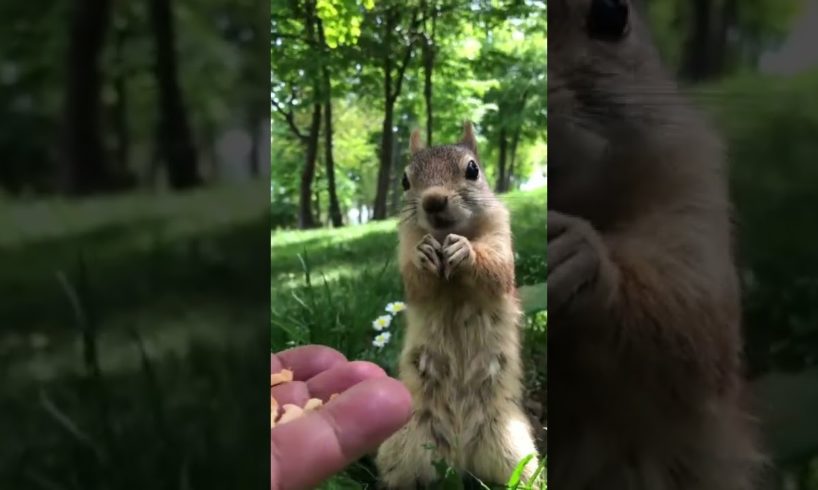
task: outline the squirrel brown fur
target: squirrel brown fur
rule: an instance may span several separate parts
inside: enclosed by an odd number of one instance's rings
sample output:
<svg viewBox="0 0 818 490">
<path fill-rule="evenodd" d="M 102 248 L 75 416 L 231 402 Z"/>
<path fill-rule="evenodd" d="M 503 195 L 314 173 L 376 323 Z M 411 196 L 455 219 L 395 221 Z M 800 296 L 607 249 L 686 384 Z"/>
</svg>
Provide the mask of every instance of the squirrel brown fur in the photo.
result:
<svg viewBox="0 0 818 490">
<path fill-rule="evenodd" d="M 399 227 L 399 265 L 404 284 L 407 303 L 407 327 L 399 365 L 399 376 L 413 396 L 412 420 L 379 448 L 376 460 L 383 488 L 409 489 L 433 483 L 439 477 L 432 463 L 441 460 L 464 473 L 469 473 L 486 482 L 504 484 L 524 457 L 536 452 L 531 426 L 522 408 L 522 370 L 519 341 L 521 312 L 515 288 L 514 259 L 508 211 L 491 191 L 480 167 L 471 123 L 466 123 L 462 139 L 458 144 L 424 148 L 417 130 L 411 136 L 411 160 L 404 175 L 405 203 Z M 531 477 L 538 463 L 536 455 L 525 468 L 524 477 Z"/>
<path fill-rule="evenodd" d="M 765 460 L 757 442 L 755 422 L 748 413 L 742 372 L 739 287 L 734 261 L 724 150 L 716 131 L 684 100 L 671 77 L 664 72 L 636 9 L 629 1 L 555 0 L 549 2 L 549 84 L 548 307 L 549 313 L 548 406 L 549 485 L 558 490 L 748 490 L 754 487 Z"/>
</svg>

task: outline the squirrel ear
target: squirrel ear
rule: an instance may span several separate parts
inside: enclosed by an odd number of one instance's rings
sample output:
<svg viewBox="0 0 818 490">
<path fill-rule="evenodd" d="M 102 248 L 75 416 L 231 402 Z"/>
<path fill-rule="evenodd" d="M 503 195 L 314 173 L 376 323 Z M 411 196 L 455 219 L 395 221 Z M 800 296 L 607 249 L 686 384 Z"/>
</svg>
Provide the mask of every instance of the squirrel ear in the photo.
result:
<svg viewBox="0 0 818 490">
<path fill-rule="evenodd" d="M 410 153 L 413 154 L 425 148 L 425 144 L 422 139 L 419 128 L 412 131 L 410 138 Z"/>
<path fill-rule="evenodd" d="M 471 121 L 464 121 L 463 134 L 459 143 L 461 145 L 467 148 L 472 151 L 476 156 L 477 152 L 477 144 L 472 125 Z"/>
</svg>

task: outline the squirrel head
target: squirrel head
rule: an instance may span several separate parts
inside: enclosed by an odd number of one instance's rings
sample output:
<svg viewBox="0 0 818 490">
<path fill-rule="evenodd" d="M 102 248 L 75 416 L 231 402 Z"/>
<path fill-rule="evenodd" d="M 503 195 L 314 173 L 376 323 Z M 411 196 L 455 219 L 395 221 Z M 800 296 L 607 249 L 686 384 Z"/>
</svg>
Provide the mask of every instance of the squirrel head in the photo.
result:
<svg viewBox="0 0 818 490">
<path fill-rule="evenodd" d="M 449 232 L 469 236 L 483 217 L 499 203 L 489 187 L 479 161 L 476 140 L 471 123 L 465 122 L 462 138 L 455 144 L 425 147 L 418 130 L 413 131 L 410 140 L 410 161 L 405 170 L 402 180 L 404 195 L 404 206 L 401 214 L 403 226 L 417 227 L 424 233 L 430 233 L 441 241 Z"/>
<path fill-rule="evenodd" d="M 549 208 L 577 212 L 574 200 L 593 196 L 597 200 L 609 188 L 618 174 L 639 174 L 634 162 L 663 160 L 664 156 L 688 143 L 692 119 L 691 114 L 679 95 L 676 83 L 663 67 L 646 26 L 641 20 L 642 2 L 635 0 L 553 0 L 548 3 L 549 44 L 548 83 L 548 137 L 553 143 L 549 149 L 549 175 L 554 183 L 553 192 L 549 192 Z"/>
</svg>

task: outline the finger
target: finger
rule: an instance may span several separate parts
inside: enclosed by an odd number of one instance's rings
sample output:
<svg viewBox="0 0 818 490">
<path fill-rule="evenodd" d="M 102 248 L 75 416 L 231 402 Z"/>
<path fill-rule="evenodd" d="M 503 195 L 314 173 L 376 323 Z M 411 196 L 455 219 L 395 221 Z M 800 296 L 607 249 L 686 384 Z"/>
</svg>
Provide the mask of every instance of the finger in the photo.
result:
<svg viewBox="0 0 818 490">
<path fill-rule="evenodd" d="M 442 246 L 441 245 L 431 234 L 427 234 L 424 238 L 424 241 L 432 246 L 433 248 L 438 249 Z"/>
<path fill-rule="evenodd" d="M 451 267 L 457 265 L 468 255 L 469 251 L 467 247 L 463 247 L 456 250 L 449 256 L 448 263 Z"/>
<path fill-rule="evenodd" d="M 314 488 L 329 476 L 338 472 L 352 462 L 374 449 L 409 420 L 411 409 L 411 397 L 402 383 L 389 377 L 368 380 L 356 385 L 342 394 L 324 408 L 271 430 L 271 467 L 272 489 L 297 490 Z"/>
<path fill-rule="evenodd" d="M 306 383 L 301 381 L 293 381 L 295 382 L 284 383 L 271 388 L 271 394 L 276 400 L 280 406 L 287 404 L 294 404 L 303 407 L 310 398 L 310 392 Z"/>
<path fill-rule="evenodd" d="M 547 257 L 546 255 L 547 265 L 549 270 L 554 270 L 563 263 L 575 254 L 581 245 L 582 238 L 581 234 L 568 232 L 557 236 L 553 239 L 549 238 L 546 249 Z"/>
<path fill-rule="evenodd" d="M 276 355 L 284 367 L 293 371 L 294 380 L 306 380 L 338 364 L 347 362 L 345 356 L 339 352 L 326 346 L 316 345 L 310 345 L 294 348 L 280 352 Z"/>
<path fill-rule="evenodd" d="M 348 363 L 336 366 L 315 376 L 306 383 L 311 397 L 318 397 L 325 401 L 333 394 L 343 392 L 355 385 L 366 380 L 386 377 L 385 371 L 380 367 L 373 363 L 362 361 L 353 361 Z"/>
<path fill-rule="evenodd" d="M 446 256 L 450 256 L 456 252 L 460 250 L 467 249 L 467 245 L 462 242 L 456 242 L 445 248 L 444 247 L 443 252 Z"/>
<path fill-rule="evenodd" d="M 570 218 L 563 214 L 555 211 L 547 211 L 547 239 L 550 239 L 565 232 L 565 230 L 570 226 Z"/>
<path fill-rule="evenodd" d="M 425 253 L 421 252 L 419 259 L 421 267 L 431 272 L 436 273 L 438 268 L 439 267 L 437 263 L 432 261 Z"/>
<path fill-rule="evenodd" d="M 270 372 L 271 374 L 279 372 L 283 369 L 283 365 L 282 367 L 281 362 L 277 357 L 276 354 L 271 353 L 270 362 Z"/>
<path fill-rule="evenodd" d="M 561 267 L 549 271 L 547 282 L 548 293 L 547 303 L 549 310 L 555 312 L 565 307 L 584 285 L 591 281 L 595 272 L 595 265 L 594 261 L 589 254 L 583 254 L 579 253 L 572 256 L 565 261 Z"/>
<path fill-rule="evenodd" d="M 436 265 L 438 264 L 438 256 L 436 251 L 430 245 L 426 244 L 420 247 L 421 252 L 425 255 L 430 262 Z"/>
</svg>

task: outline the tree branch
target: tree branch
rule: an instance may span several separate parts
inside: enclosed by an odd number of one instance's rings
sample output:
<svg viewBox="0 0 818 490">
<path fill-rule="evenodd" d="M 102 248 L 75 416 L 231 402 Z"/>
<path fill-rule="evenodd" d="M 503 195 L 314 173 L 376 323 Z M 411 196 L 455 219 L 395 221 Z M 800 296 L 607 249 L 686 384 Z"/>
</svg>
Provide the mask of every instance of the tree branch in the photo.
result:
<svg viewBox="0 0 818 490">
<path fill-rule="evenodd" d="M 275 40 L 276 39 L 289 40 L 298 41 L 312 47 L 316 47 L 320 46 L 313 40 L 308 38 L 293 34 L 284 33 L 276 31 L 271 31 L 271 39 Z"/>
<path fill-rule="evenodd" d="M 396 82 L 393 94 L 388 94 L 390 102 L 394 102 L 400 94 L 405 72 L 411 59 L 412 52 L 416 41 L 417 34 L 417 29 L 420 24 L 420 17 L 417 9 L 413 9 L 413 14 L 412 21 L 410 25 L 409 32 L 410 41 L 406 49 L 402 60 L 399 66 L 395 82 Z"/>
<path fill-rule="evenodd" d="M 284 109 L 276 100 L 271 97 L 271 104 L 279 114 L 283 117 L 285 121 L 288 125 L 295 136 L 302 142 L 306 142 L 307 138 L 300 130 L 296 124 L 294 118 L 294 113 L 292 108 L 288 111 L 284 110 Z M 289 100 L 292 101 L 292 98 Z"/>
</svg>

